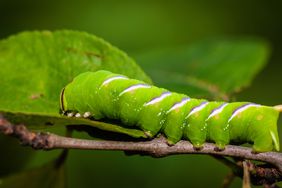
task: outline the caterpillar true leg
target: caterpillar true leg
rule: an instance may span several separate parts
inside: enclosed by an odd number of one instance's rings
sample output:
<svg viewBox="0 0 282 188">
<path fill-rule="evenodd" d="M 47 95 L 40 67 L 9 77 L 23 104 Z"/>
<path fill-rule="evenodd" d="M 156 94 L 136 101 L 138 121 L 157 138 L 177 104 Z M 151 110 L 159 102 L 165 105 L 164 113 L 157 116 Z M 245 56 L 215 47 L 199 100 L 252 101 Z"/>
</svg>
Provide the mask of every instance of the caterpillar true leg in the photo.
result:
<svg viewBox="0 0 282 188">
<path fill-rule="evenodd" d="M 69 117 L 72 117 L 76 114 L 72 112 L 68 112 L 70 113 L 67 113 L 68 118 Z"/>
<path fill-rule="evenodd" d="M 91 113 L 89 112 L 85 112 L 83 115 L 84 118 L 89 118 L 91 115 Z"/>
<path fill-rule="evenodd" d="M 80 113 L 76 113 L 75 116 L 75 117 L 79 118 L 82 117 Z"/>
</svg>

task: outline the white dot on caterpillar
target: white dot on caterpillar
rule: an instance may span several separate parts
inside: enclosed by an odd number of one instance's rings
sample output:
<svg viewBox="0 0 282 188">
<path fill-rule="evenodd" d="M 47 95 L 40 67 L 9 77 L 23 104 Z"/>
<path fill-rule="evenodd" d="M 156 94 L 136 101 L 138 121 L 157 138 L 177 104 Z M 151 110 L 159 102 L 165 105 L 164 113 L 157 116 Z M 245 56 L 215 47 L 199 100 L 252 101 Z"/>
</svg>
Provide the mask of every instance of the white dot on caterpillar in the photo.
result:
<svg viewBox="0 0 282 188">
<path fill-rule="evenodd" d="M 91 113 L 89 112 L 85 112 L 83 115 L 84 118 L 87 118 L 91 116 Z"/>
<path fill-rule="evenodd" d="M 226 127 L 223 128 L 223 131 L 228 131 L 229 130 L 230 124 L 227 124 Z"/>
<path fill-rule="evenodd" d="M 76 117 L 78 118 L 82 116 L 81 115 L 80 113 L 76 113 L 75 116 Z"/>
<path fill-rule="evenodd" d="M 159 124 L 162 125 L 166 122 L 165 121 L 164 119 L 160 121 Z"/>
<path fill-rule="evenodd" d="M 207 129 L 207 122 L 206 124 L 205 122 L 204 127 L 203 127 L 199 130 L 203 131 L 206 131 Z"/>
</svg>

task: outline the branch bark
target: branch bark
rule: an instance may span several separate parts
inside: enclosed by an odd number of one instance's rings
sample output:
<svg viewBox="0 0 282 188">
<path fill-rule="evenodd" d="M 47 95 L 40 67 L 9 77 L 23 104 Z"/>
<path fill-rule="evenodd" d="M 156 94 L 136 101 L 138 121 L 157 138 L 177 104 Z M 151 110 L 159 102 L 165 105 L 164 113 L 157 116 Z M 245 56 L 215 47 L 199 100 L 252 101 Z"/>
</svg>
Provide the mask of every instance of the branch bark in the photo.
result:
<svg viewBox="0 0 282 188">
<path fill-rule="evenodd" d="M 228 145 L 226 146 L 225 150 L 221 151 L 215 150 L 215 145 L 211 143 L 206 143 L 201 150 L 195 150 L 190 142 L 183 140 L 172 146 L 167 145 L 166 139 L 162 136 L 149 141 L 140 141 L 136 142 L 128 141 L 104 141 L 88 140 L 66 137 L 65 137 L 50 133 L 37 133 L 29 131 L 24 125 L 13 125 L 0 114 L 0 132 L 4 133 L 4 134 L 13 136 L 19 139 L 23 145 L 31 146 L 35 149 L 43 149 L 47 150 L 56 149 L 76 149 L 99 150 L 115 150 L 131 152 L 148 155 L 155 157 L 163 157 L 178 154 L 206 154 L 216 156 L 221 156 L 261 161 L 272 165 L 274 166 L 260 167 L 252 167 L 259 172 L 254 174 L 260 174 L 260 179 L 264 179 L 263 183 L 274 183 L 278 181 L 282 181 L 282 153 L 274 152 L 269 152 L 254 154 L 250 148 L 240 146 Z"/>
</svg>

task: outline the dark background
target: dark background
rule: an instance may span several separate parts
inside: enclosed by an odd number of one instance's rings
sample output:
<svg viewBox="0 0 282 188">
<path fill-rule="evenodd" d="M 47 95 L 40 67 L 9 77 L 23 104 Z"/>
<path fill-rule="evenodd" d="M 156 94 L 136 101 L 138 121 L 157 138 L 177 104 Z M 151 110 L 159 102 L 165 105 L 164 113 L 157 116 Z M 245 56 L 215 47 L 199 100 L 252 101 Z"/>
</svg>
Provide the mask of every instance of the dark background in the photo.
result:
<svg viewBox="0 0 282 188">
<path fill-rule="evenodd" d="M 220 36 L 255 36 L 265 38 L 272 45 L 272 53 L 267 67 L 257 76 L 252 85 L 237 95 L 237 100 L 249 100 L 268 105 L 273 105 L 282 103 L 282 7 L 282 1 L 276 0 L 265 1 L 261 0 L 246 1 L 242 0 L 232 1 L 206 1 L 202 0 L 184 1 L 177 0 L 171 1 L 122 1 L 82 0 L 78 1 L 62 0 L 37 1 L 33 0 L 0 0 L 0 39 L 24 30 L 42 30 L 71 29 L 85 31 L 103 38 L 126 52 L 132 57 L 136 57 L 143 52 L 152 49 L 185 45 L 201 39 Z M 193 186 L 202 187 L 219 187 L 228 169 L 208 156 L 175 156 L 162 159 L 155 159 L 137 156 L 127 157 L 121 152 L 83 151 L 71 151 L 67 163 L 68 183 L 70 187 L 121 187 L 189 187 Z M 27 167 L 37 166 L 55 156 L 58 152 L 36 152 L 36 156 L 28 163 Z M 241 186 L 238 178 L 232 187 Z M 280 119 L 280 135 L 282 129 Z"/>
</svg>

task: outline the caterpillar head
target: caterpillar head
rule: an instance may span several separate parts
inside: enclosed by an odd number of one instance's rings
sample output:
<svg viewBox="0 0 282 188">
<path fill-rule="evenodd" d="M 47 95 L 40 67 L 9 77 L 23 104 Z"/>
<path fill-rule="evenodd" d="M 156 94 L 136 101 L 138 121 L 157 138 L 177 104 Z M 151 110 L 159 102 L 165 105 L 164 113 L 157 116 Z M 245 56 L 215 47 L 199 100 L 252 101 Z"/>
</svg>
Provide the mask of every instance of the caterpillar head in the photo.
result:
<svg viewBox="0 0 282 188">
<path fill-rule="evenodd" d="M 71 117 L 75 114 L 77 114 L 76 118 L 81 116 L 85 117 L 89 117 L 89 111 L 93 117 L 99 119 L 103 116 L 100 111 L 100 103 L 103 102 L 100 97 L 97 93 L 100 86 L 106 78 L 112 75 L 112 73 L 105 71 L 98 71 L 94 72 L 86 72 L 81 74 L 77 76 L 69 83 L 62 89 L 60 96 L 60 108 L 62 113 Z"/>
</svg>

